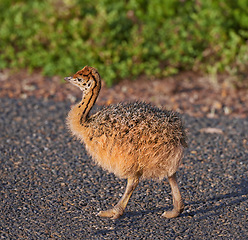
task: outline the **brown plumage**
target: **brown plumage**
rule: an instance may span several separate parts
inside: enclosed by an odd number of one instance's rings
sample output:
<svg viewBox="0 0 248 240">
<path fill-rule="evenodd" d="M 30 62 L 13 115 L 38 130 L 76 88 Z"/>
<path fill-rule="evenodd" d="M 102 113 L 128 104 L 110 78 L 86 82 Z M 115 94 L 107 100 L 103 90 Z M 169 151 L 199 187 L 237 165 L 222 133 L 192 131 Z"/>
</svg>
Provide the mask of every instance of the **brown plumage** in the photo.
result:
<svg viewBox="0 0 248 240">
<path fill-rule="evenodd" d="M 168 178 L 172 191 L 174 207 L 172 211 L 166 212 L 162 215 L 169 218 L 178 216 L 183 210 L 184 206 L 176 179 L 176 172 L 181 162 L 184 147 L 187 147 L 186 140 L 186 135 L 180 118 L 177 113 L 160 109 L 144 102 L 122 103 L 106 107 L 90 117 L 89 113 L 97 98 L 101 87 L 101 79 L 97 70 L 88 66 L 86 66 L 72 77 L 64 78 L 69 82 L 79 87 L 83 93 L 83 97 L 80 103 L 73 106 L 67 117 L 67 123 L 72 133 L 84 143 L 88 152 L 93 158 L 98 165 L 122 178 L 128 179 L 126 190 L 123 196 L 117 204 L 112 209 L 105 211 L 100 211 L 99 216 L 117 218 L 122 215 L 129 199 L 132 193 L 138 184 L 140 178 L 147 179 L 159 179 Z"/>
</svg>

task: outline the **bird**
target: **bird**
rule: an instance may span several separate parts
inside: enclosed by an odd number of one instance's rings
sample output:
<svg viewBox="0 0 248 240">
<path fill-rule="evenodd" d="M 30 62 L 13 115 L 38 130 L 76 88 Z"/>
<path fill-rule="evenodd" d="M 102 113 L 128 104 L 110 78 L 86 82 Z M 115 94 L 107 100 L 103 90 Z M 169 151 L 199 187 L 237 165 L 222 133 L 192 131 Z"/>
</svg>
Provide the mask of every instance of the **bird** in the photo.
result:
<svg viewBox="0 0 248 240">
<path fill-rule="evenodd" d="M 104 169 L 122 179 L 127 179 L 127 183 L 125 191 L 118 203 L 109 209 L 98 213 L 99 217 L 107 217 L 116 219 L 123 215 L 124 211 L 131 196 L 140 181 L 146 179 L 154 179 L 161 180 L 167 178 L 171 188 L 173 199 L 173 209 L 169 211 L 165 211 L 162 216 L 168 218 L 174 218 L 180 215 L 184 209 L 184 205 L 180 191 L 178 186 L 176 173 L 182 161 L 184 150 L 187 146 L 187 138 L 185 129 L 181 118 L 177 112 L 162 109 L 142 101 L 126 102 L 121 102 L 115 105 L 109 105 L 104 107 L 96 113 L 92 114 L 90 112 L 95 103 L 101 88 L 101 78 L 99 73 L 95 67 L 85 66 L 84 68 L 76 72 L 73 76 L 64 78 L 68 82 L 78 87 L 82 92 L 82 98 L 80 102 L 72 106 L 68 114 L 66 121 L 68 127 L 74 136 L 83 143 L 88 153 L 96 163 Z"/>
</svg>

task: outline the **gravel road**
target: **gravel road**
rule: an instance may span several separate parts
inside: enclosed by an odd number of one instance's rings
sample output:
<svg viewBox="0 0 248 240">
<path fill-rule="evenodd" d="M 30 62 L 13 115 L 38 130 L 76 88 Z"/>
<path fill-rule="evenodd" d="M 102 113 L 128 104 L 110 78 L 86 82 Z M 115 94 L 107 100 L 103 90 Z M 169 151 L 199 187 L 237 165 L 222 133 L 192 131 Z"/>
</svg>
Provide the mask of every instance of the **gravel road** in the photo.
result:
<svg viewBox="0 0 248 240">
<path fill-rule="evenodd" d="M 120 180 L 113 175 L 107 173 L 93 163 L 87 155 L 83 146 L 71 136 L 65 126 L 65 118 L 70 107 L 68 103 L 38 100 L 34 98 L 16 99 L 0 99 L 0 239 L 229 239 L 248 239 L 248 118 L 244 119 L 230 118 L 223 116 L 217 119 L 197 118 L 184 115 L 183 118 L 187 127 L 189 140 L 189 147 L 186 151 L 183 164 L 180 168 L 178 173 L 179 183 L 186 206 L 182 215 L 174 219 L 164 219 L 160 215 L 171 207 L 171 198 L 169 185 L 166 180 L 161 182 L 149 181 L 141 182 L 132 197 L 123 216 L 118 220 L 104 219 L 96 216 L 99 210 L 104 210 L 118 201 L 125 188 L 125 180 Z"/>
</svg>

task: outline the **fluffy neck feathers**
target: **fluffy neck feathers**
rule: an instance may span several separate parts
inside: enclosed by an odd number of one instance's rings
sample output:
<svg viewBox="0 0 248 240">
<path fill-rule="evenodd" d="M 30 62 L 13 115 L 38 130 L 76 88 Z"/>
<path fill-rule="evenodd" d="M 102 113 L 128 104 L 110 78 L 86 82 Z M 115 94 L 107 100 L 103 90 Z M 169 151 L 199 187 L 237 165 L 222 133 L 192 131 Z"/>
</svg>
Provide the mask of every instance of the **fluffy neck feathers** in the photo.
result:
<svg viewBox="0 0 248 240">
<path fill-rule="evenodd" d="M 82 127 L 87 120 L 89 116 L 90 111 L 95 103 L 96 100 L 98 96 L 99 92 L 101 88 L 101 83 L 100 79 L 95 79 L 93 76 L 93 80 L 91 86 L 83 92 L 83 97 L 81 101 L 77 104 L 73 106 L 72 107 L 68 115 L 67 120 L 67 124 L 73 133 L 75 135 L 79 137 L 82 130 Z"/>
</svg>

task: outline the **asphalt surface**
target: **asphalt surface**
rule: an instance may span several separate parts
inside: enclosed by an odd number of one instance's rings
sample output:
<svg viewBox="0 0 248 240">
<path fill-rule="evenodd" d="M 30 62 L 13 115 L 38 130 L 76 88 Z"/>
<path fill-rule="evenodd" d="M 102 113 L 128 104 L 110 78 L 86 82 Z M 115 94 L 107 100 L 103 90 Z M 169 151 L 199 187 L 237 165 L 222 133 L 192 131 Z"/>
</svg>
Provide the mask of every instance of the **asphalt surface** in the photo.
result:
<svg viewBox="0 0 248 240">
<path fill-rule="evenodd" d="M 71 136 L 65 125 L 65 118 L 70 106 L 66 103 L 40 100 L 31 98 L 24 100 L 0 99 L 0 239 L 248 239 L 248 118 L 244 119 L 230 118 L 223 116 L 217 119 L 196 118 L 185 115 L 183 117 L 188 131 L 189 147 L 186 151 L 183 164 L 178 171 L 179 183 L 186 206 L 182 215 L 174 219 L 167 219 L 160 217 L 164 211 L 170 209 L 172 200 L 169 186 L 166 180 L 161 182 L 149 181 L 141 182 L 132 197 L 123 216 L 116 220 L 101 218 L 95 215 L 101 210 L 105 210 L 117 202 L 124 191 L 126 184 L 125 180 L 120 180 L 113 175 L 107 173 L 93 163 L 87 155 L 83 146 Z"/>
</svg>

